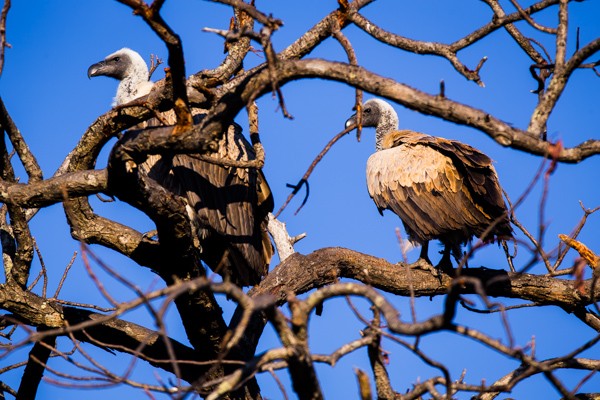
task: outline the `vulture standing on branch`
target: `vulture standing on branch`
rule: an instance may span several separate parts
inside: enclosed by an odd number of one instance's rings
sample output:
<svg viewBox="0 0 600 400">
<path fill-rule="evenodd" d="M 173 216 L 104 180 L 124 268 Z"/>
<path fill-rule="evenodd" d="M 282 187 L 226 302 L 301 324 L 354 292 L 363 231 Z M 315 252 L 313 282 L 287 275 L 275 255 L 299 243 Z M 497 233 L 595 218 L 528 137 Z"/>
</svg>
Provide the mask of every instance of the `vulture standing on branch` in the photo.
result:
<svg viewBox="0 0 600 400">
<path fill-rule="evenodd" d="M 451 253 L 458 262 L 461 256 L 461 246 L 475 236 L 487 242 L 508 240 L 512 238 L 512 230 L 496 172 L 489 157 L 467 144 L 408 130 L 398 130 L 398 115 L 390 104 L 380 99 L 370 99 L 363 106 L 362 127 L 376 127 L 376 152 L 368 158 L 366 174 L 368 191 L 381 213 L 385 209 L 390 209 L 400 217 L 411 242 L 422 245 L 420 257 L 431 263 L 428 257 L 428 242 L 433 239 L 439 239 L 444 246 L 443 256 L 438 267 L 452 269 L 450 257 Z M 346 127 L 357 124 L 356 114 L 347 120 Z"/>
<path fill-rule="evenodd" d="M 214 271 L 240 286 L 256 285 L 266 273 L 274 251 L 267 233 L 268 213 L 272 211 L 274 204 L 271 191 L 262 172 L 256 169 L 227 167 L 207 162 L 186 154 L 179 154 L 171 157 L 152 155 L 138 168 L 140 173 L 144 173 L 170 191 L 186 199 L 191 219 L 198 234 L 202 260 Z M 120 80 L 113 106 L 119 106 L 146 95 L 151 91 L 153 83 L 149 81 L 148 66 L 138 53 L 128 48 L 124 48 L 108 56 L 104 60 L 89 67 L 87 77 L 108 76 Z M 241 132 L 239 125 L 232 123 L 219 142 L 218 150 L 211 157 L 233 160 L 251 160 L 255 158 L 254 149 Z M 161 114 L 161 120 L 174 124 L 175 116 L 172 110 Z M 159 121 L 155 118 L 134 127 L 138 129 L 160 125 Z M 205 110 L 193 109 L 195 122 L 200 120 Z"/>
</svg>

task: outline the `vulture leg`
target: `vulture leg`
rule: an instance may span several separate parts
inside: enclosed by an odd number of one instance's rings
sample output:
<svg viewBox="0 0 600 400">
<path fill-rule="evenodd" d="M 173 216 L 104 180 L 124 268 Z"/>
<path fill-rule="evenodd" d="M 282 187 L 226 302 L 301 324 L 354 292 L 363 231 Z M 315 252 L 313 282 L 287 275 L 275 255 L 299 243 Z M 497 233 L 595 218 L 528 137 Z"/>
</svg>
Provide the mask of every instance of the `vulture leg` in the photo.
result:
<svg viewBox="0 0 600 400">
<path fill-rule="evenodd" d="M 454 269 L 451 260 L 452 246 L 450 245 L 445 245 L 442 253 L 443 255 L 440 261 L 436 267 L 437 269 L 447 273 L 452 276 L 454 272 Z"/>
<path fill-rule="evenodd" d="M 428 256 L 429 241 L 425 241 L 422 245 L 420 254 L 419 258 L 422 259 L 428 263 L 428 264 L 433 265 L 430 260 Z"/>
</svg>

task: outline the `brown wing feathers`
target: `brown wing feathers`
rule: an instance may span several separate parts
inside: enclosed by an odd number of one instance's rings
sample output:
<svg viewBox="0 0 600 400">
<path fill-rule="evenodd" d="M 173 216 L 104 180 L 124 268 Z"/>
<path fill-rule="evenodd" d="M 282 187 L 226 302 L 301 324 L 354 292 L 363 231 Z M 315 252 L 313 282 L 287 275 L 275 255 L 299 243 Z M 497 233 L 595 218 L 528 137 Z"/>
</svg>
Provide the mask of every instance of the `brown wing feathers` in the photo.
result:
<svg viewBox="0 0 600 400">
<path fill-rule="evenodd" d="M 227 167 L 197 159 L 194 155 L 178 154 L 170 159 L 170 169 L 161 168 L 157 170 L 164 176 L 154 178 L 170 190 L 185 198 L 195 214 L 192 219 L 196 226 L 200 241 L 202 259 L 214 271 L 235 283 L 244 286 L 257 284 L 267 272 L 269 263 L 273 254 L 273 249 L 266 230 L 267 216 L 273 209 L 273 200 L 270 189 L 262 172 L 252 169 Z M 255 157 L 252 147 L 244 137 L 239 126 L 232 125 L 219 143 L 218 150 L 212 157 L 237 160 L 247 160 Z"/>
<path fill-rule="evenodd" d="M 237 176 L 234 169 L 230 169 L 193 158 L 193 156 L 178 155 L 173 158 L 172 181 L 177 187 L 173 189 L 185 198 L 196 214 L 195 220 L 200 238 L 202 258 L 216 272 L 230 278 L 232 282 L 242 285 L 255 285 L 266 274 L 273 250 L 266 232 L 266 215 L 273 209 L 258 205 L 258 186 L 256 170 L 247 171 L 247 179 L 243 180 Z"/>
<path fill-rule="evenodd" d="M 499 217 L 499 220 L 495 227 L 485 240 L 489 239 L 494 240 L 494 235 L 503 238 L 510 238 L 512 235 L 512 229 L 510 226 L 506 209 L 502 195 L 502 191 L 491 159 L 480 151 L 464 143 L 439 138 L 435 138 L 435 143 L 440 145 L 440 150 L 452 160 L 458 172 L 464 177 L 471 196 L 473 204 L 493 222 Z M 484 232 L 477 232 L 475 236 L 479 236 Z"/>
</svg>

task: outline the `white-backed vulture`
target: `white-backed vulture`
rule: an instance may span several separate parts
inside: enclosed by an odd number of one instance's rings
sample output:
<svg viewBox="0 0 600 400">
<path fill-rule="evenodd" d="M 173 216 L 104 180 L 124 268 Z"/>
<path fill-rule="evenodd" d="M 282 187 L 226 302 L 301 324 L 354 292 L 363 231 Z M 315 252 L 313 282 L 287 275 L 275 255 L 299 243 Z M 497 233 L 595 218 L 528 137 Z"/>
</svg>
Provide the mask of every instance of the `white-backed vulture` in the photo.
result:
<svg viewBox="0 0 600 400">
<path fill-rule="evenodd" d="M 380 99 L 371 99 L 363 104 L 362 127 L 376 127 L 376 152 L 370 156 L 367 162 L 366 174 L 368 190 L 380 213 L 387 208 L 400 217 L 411 242 L 422 245 L 421 258 L 428 260 L 428 241 L 439 239 L 445 247 L 439 267 L 451 268 L 450 253 L 458 260 L 461 254 L 461 246 L 476 236 L 486 242 L 512 239 L 512 230 L 495 169 L 490 158 L 475 148 L 463 143 L 408 130 L 399 130 L 397 113 L 390 104 Z M 347 120 L 346 127 L 356 124 L 356 114 Z"/>
<path fill-rule="evenodd" d="M 273 249 L 266 230 L 268 212 L 273 210 L 273 197 L 263 174 L 255 169 L 226 167 L 199 160 L 192 155 L 179 154 L 172 157 L 149 156 L 145 163 L 138 167 L 140 173 L 144 173 L 172 192 L 186 199 L 192 220 L 198 233 L 201 258 L 212 270 L 240 286 L 256 285 L 267 272 Z M 147 64 L 137 52 L 124 48 L 108 56 L 104 60 L 89 67 L 87 76 L 108 76 L 120 80 L 114 105 L 121 105 L 149 93 L 153 85 L 149 80 Z M 244 137 L 238 124 L 232 124 L 219 142 L 218 151 L 211 156 L 234 160 L 250 160 L 255 158 L 255 153 L 250 143 Z M 161 113 L 161 120 L 174 124 L 175 118 L 173 111 Z M 135 129 L 160 125 L 159 121 L 155 118 L 139 125 Z M 201 119 L 203 110 L 193 110 L 195 122 Z"/>
</svg>

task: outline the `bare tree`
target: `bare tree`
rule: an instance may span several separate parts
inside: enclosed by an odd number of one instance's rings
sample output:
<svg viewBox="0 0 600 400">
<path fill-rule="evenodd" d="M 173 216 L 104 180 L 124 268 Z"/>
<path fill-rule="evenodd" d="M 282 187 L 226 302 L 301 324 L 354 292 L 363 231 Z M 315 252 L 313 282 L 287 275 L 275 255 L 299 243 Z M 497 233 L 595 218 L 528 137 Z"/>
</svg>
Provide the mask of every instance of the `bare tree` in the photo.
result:
<svg viewBox="0 0 600 400">
<path fill-rule="evenodd" d="M 579 74 L 596 86 L 600 37 L 586 42 L 568 33 L 570 9 L 590 4 L 563 0 L 540 0 L 526 7 L 516 1 L 483 0 L 490 10 L 490 20 L 453 42 L 431 42 L 388 31 L 366 17 L 363 8 L 376 9 L 384 0 L 338 0 L 338 6 L 286 48 L 277 52 L 271 38 L 284 24 L 252 1 L 212 0 L 230 7 L 233 14 L 230 30 L 206 29 L 225 39 L 226 54 L 218 68 L 194 72 L 186 79 L 183 44 L 162 14 L 164 1 L 118 0 L 144 21 L 168 47 L 168 77 L 157 83 L 149 95 L 101 115 L 89 127 L 52 177 L 46 178 L 9 112 L 0 101 L 2 140 L 0 199 L 3 203 L 0 233 L 5 279 L 0 286 L 2 357 L 12 362 L 0 366 L 0 393 L 22 399 L 34 398 L 45 373 L 47 383 L 79 388 L 130 386 L 149 396 L 261 399 L 257 375 L 271 374 L 281 389 L 274 397 L 312 399 L 325 397 L 316 365 L 333 365 L 350 354 L 364 353 L 369 362 L 356 368 L 357 396 L 363 399 L 475 398 L 492 399 L 505 394 L 541 374 L 562 398 L 599 398 L 599 393 L 580 393 L 580 387 L 597 378 L 600 359 L 586 357 L 600 339 L 600 311 L 597 304 L 600 257 L 577 238 L 596 209 L 582 204 L 581 219 L 572 232 L 557 239 L 546 237 L 543 217 L 538 226 L 526 226 L 517 219 L 518 209 L 539 182 L 544 189 L 538 212 L 545 213 L 550 174 L 562 163 L 582 163 L 600 153 L 600 142 L 593 138 L 569 147 L 548 138 L 549 120 L 572 77 Z M 397 264 L 347 248 L 328 247 L 302 255 L 293 249 L 300 237 L 290 237 L 284 224 L 272 217 L 269 227 L 280 261 L 260 283 L 246 292 L 231 283 L 211 280 L 195 255 L 198 244 L 183 201 L 135 168 L 129 168 L 129 162 L 141 163 L 150 155 L 193 154 L 233 168 L 263 168 L 263 160 L 231 165 L 209 155 L 229 125 L 246 108 L 249 118 L 247 131 L 258 135 L 256 100 L 270 93 L 277 98 L 280 112 L 288 118 L 286 84 L 315 77 L 355 89 L 355 104 L 359 117 L 364 91 L 418 112 L 473 129 L 488 136 L 501 146 L 536 156 L 541 167 L 531 183 L 510 202 L 511 220 L 518 237 L 518 258 L 508 246 L 506 267 L 465 268 L 466 260 L 487 245 L 475 241 L 451 276 L 422 262 Z M 454 100 L 442 81 L 436 93 L 427 93 L 362 66 L 353 43 L 344 32 L 351 27 L 374 42 L 380 42 L 398 51 L 447 61 L 459 76 L 483 88 L 485 66 L 495 61 L 482 56 L 475 66 L 465 62 L 461 55 L 500 31 L 506 46 L 516 47 L 527 58 L 536 102 L 526 126 L 517 127 L 475 105 Z M 551 306 L 582 322 L 591 333 L 591 340 L 571 343 L 571 350 L 552 358 L 537 357 L 534 339 L 526 346 L 516 341 L 507 316 L 518 308 Z M 482 381 L 457 374 L 419 343 L 426 336 L 469 338 L 481 351 L 513 360 L 515 368 L 491 374 Z M 45 265 L 29 228 L 32 218 L 44 219 L 44 208 L 62 202 L 72 237 L 82 248 L 65 269 Z M 325 304 L 338 297 L 363 328 L 358 336 L 326 355 L 315 352 L 310 343 L 313 310 L 327 320 L 332 314 Z M 144 233 L 94 212 L 88 198 L 99 194 L 114 196 L 144 212 L 157 227 L 157 235 Z M 71 285 L 68 274 L 75 257 L 81 257 L 89 275 L 110 307 L 66 301 L 60 297 L 64 285 Z M 146 291 L 94 254 L 91 244 L 111 249 L 159 276 L 164 284 Z M 401 386 L 389 372 L 385 346 L 404 348 L 416 362 L 431 367 L 432 375 L 406 378 L 413 385 Z M 116 144 L 107 169 L 94 169 L 102 149 L 125 130 L 172 108 L 177 124 L 146 129 Z M 456 322 L 458 311 L 499 315 L 503 325 L 502 340 L 480 328 Z M 175 305 L 189 343 L 170 338 L 165 316 L 170 305 Z M 278 214 L 304 189 L 316 165 L 349 128 L 336 135 L 308 169 Z M 346 52 L 347 62 L 311 57 L 311 53 L 333 39 Z M 169 380 L 139 380 L 134 374 L 140 363 L 170 375 Z M 10 16 L 10 1 L 5 0 L 0 21 L 0 69 L 6 48 L 6 21 Z M 267 324 L 273 328 L 281 344 L 257 353 L 257 346 Z M 437 312 L 424 318 L 415 311 L 420 298 L 441 298 Z M 230 321 L 226 321 L 216 294 L 224 294 L 238 306 Z M 125 370 L 99 360 L 96 350 L 108 350 L 124 360 Z M 152 321 L 146 326 L 129 321 L 125 313 L 145 308 Z M 23 373 L 18 388 L 4 383 L 1 375 L 17 369 Z M 125 302 L 114 297 L 112 286 L 122 284 L 135 296 Z M 244 68 L 244 62 L 259 50 L 265 61 L 254 67 Z M 191 125 L 191 107 L 207 109 L 205 118 Z M 576 385 L 564 382 L 559 371 L 578 370 Z M 555 15 L 557 23 L 545 27 L 535 17 L 540 13 Z M 411 314 L 400 315 L 396 298 L 409 299 Z M 37 277 L 30 276 L 36 252 L 43 269 Z M 53 293 L 48 286 L 48 275 L 63 276 Z M 27 176 L 18 177 L 12 164 L 21 163 Z M 539 35 L 554 37 L 552 45 L 543 47 Z M 280 381 L 281 371 L 288 371 L 291 388 Z M 567 266 L 569 251 L 581 255 Z M 258 153 L 263 151 L 258 140 L 253 141 Z M 577 42 L 572 54 L 566 43 Z M 353 303 L 367 302 L 370 308 Z"/>
</svg>

